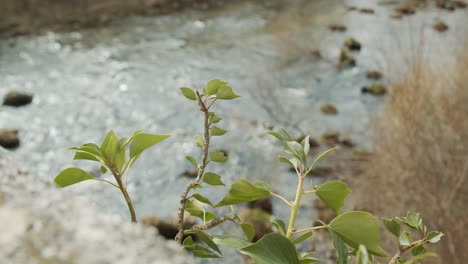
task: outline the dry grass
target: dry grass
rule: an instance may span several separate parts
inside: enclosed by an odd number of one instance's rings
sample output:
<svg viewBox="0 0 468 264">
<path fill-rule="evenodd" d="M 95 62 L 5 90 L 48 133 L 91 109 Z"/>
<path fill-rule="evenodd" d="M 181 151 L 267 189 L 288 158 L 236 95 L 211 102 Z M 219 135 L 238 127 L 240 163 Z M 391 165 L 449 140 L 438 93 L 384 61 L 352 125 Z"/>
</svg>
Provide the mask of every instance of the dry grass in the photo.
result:
<svg viewBox="0 0 468 264">
<path fill-rule="evenodd" d="M 468 220 L 468 212 L 465 208 L 468 202 L 468 53 L 466 50 L 451 69 L 445 66 L 444 70 L 436 73 L 420 61 L 404 81 L 392 87 L 390 97 L 382 113 L 376 121 L 374 144 L 376 153 L 360 164 L 364 173 L 358 177 L 353 185 L 355 203 L 381 217 L 404 216 L 408 210 L 422 213 L 426 225 L 431 229 L 440 230 L 446 234 L 442 242 L 434 248 L 441 256 L 435 263 L 465 263 L 468 258 L 466 231 Z M 397 246 L 388 236 L 384 244 L 389 252 L 394 252 Z"/>
</svg>

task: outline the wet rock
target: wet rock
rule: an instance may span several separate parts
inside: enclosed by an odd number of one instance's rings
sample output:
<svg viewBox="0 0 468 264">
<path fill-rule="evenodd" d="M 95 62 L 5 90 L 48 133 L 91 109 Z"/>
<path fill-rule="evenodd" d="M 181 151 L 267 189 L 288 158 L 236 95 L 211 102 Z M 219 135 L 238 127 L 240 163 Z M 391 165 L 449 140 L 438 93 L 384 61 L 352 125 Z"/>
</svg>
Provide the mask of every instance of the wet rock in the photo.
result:
<svg viewBox="0 0 468 264">
<path fill-rule="evenodd" d="M 33 98 L 34 97 L 30 94 L 16 91 L 10 91 L 4 96 L 3 101 L 3 105 L 12 106 L 17 107 L 26 105 L 31 103 Z"/>
<path fill-rule="evenodd" d="M 183 173 L 183 176 L 190 178 L 194 178 L 197 177 L 198 173 L 198 171 L 194 169 L 195 170 L 188 170 Z"/>
<path fill-rule="evenodd" d="M 335 115 L 339 112 L 338 111 L 336 107 L 334 105 L 330 104 L 326 104 L 322 106 L 321 105 L 321 109 L 322 113 L 326 114 Z"/>
<path fill-rule="evenodd" d="M 160 235 L 169 240 L 174 240 L 178 232 L 178 229 L 177 220 L 169 221 L 164 221 L 158 218 L 157 216 L 153 215 L 149 215 L 144 217 L 141 219 L 142 224 L 149 226 L 155 227 L 158 231 Z M 185 229 L 188 229 L 192 227 L 195 223 L 193 219 L 189 218 L 183 218 L 186 219 L 184 226 Z M 187 235 L 183 238 L 188 237 Z"/>
<path fill-rule="evenodd" d="M 371 71 L 367 71 L 366 76 L 368 79 L 379 80 L 383 77 L 383 74 L 379 71 L 373 70 L 369 70 Z"/>
<path fill-rule="evenodd" d="M 361 13 L 369 14 L 373 14 L 375 13 L 374 9 L 370 8 L 360 8 L 359 11 Z"/>
<path fill-rule="evenodd" d="M 340 136 L 339 132 L 335 131 L 330 131 L 322 134 L 322 139 L 325 143 L 326 145 L 330 146 L 334 146 L 338 144 L 339 142 L 339 136 Z"/>
<path fill-rule="evenodd" d="M 347 27 L 343 24 L 337 23 L 333 23 L 328 25 L 328 28 L 333 31 L 338 31 L 343 32 L 347 30 Z"/>
<path fill-rule="evenodd" d="M 356 65 L 356 59 L 351 55 L 344 49 L 342 49 L 340 50 L 339 61 L 339 68 L 350 67 L 352 67 Z"/>
<path fill-rule="evenodd" d="M 20 146 L 20 141 L 18 135 L 18 130 L 14 129 L 3 129 L 5 130 L 0 130 L 0 146 L 7 149 L 14 149 Z"/>
<path fill-rule="evenodd" d="M 268 197 L 253 201 L 252 201 L 247 204 L 248 208 L 254 209 L 258 209 L 262 210 L 270 215 L 273 214 L 273 205 L 271 199 L 271 197 Z"/>
<path fill-rule="evenodd" d="M 245 208 L 240 211 L 239 216 L 242 222 L 250 224 L 254 227 L 255 235 L 252 241 L 255 242 L 262 238 L 265 235 L 273 232 L 272 227 L 271 221 L 270 219 L 271 215 L 262 210 L 258 209 Z"/>
<path fill-rule="evenodd" d="M 348 49 L 353 50 L 360 50 L 361 48 L 361 43 L 355 39 L 353 38 L 348 38 L 345 42 L 344 44 Z"/>
<path fill-rule="evenodd" d="M 168 263 L 179 264 L 193 263 L 193 259 L 178 245 L 173 241 L 168 241 L 159 236 L 154 229 L 148 228 L 139 223 L 135 224 L 116 215 L 104 213 L 102 209 L 94 206 L 88 201 L 83 198 L 76 198 L 68 191 L 58 190 L 49 179 L 26 173 L 19 174 L 18 171 L 22 171 L 24 167 L 0 153 L 0 194 L 4 203 L 0 207 L 0 231 L 2 235 L 0 241 L 0 263 L 84 263 L 89 264 L 118 263 L 147 263 L 164 264 Z"/>
<path fill-rule="evenodd" d="M 433 25 L 433 29 L 439 32 L 444 32 L 448 30 L 448 25 L 443 22 L 444 21 L 439 20 Z"/>
<path fill-rule="evenodd" d="M 397 14 L 406 15 L 410 15 L 415 14 L 415 8 L 411 5 L 403 5 L 396 7 L 394 11 L 396 15 Z"/>
<path fill-rule="evenodd" d="M 351 138 L 349 137 L 343 137 L 340 142 L 340 144 L 346 147 L 347 147 L 351 148 L 355 146 L 355 144 Z"/>
<path fill-rule="evenodd" d="M 361 88 L 361 92 L 364 93 L 368 93 L 374 95 L 379 95 L 379 96 L 383 95 L 387 93 L 387 89 L 383 84 L 377 83 L 375 83 L 369 86 L 365 86 Z"/>
</svg>

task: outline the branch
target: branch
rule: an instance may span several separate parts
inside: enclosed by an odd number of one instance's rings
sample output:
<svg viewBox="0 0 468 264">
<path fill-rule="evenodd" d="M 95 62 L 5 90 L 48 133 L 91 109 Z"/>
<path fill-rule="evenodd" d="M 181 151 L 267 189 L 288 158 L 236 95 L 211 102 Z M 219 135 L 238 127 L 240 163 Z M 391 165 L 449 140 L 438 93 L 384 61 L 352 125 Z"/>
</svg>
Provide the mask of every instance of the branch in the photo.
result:
<svg viewBox="0 0 468 264">
<path fill-rule="evenodd" d="M 424 239 L 418 240 L 413 242 L 409 245 L 404 247 L 400 247 L 388 264 L 397 264 L 397 261 L 404 252 L 417 246 L 426 244 L 427 242 L 424 237 Z"/>
<path fill-rule="evenodd" d="M 285 199 L 285 198 L 277 194 L 273 193 L 271 193 L 271 195 L 281 200 L 289 206 L 291 207 L 293 204 Z"/>
<path fill-rule="evenodd" d="M 224 222 L 229 221 L 234 221 L 234 219 L 235 215 L 226 215 L 226 216 L 215 218 L 203 224 L 195 225 L 191 227 L 193 228 L 186 230 L 184 230 L 184 234 L 190 234 L 195 233 L 196 230 L 206 230 L 214 227 Z"/>
<path fill-rule="evenodd" d="M 309 231 L 321 229 L 326 228 L 328 227 L 325 225 L 321 226 L 319 226 L 308 228 L 297 230 L 292 231 L 292 234 L 296 234 L 303 233 Z"/>
</svg>

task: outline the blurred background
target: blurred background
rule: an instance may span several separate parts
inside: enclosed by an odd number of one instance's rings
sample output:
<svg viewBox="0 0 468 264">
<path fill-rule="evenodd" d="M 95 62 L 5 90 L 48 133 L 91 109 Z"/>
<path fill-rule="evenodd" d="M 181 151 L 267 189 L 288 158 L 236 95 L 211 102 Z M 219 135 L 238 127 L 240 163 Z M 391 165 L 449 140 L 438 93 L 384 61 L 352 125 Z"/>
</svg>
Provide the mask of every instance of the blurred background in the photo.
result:
<svg viewBox="0 0 468 264">
<path fill-rule="evenodd" d="M 464 1 L 332 0 L 268 0 L 246 1 L 188 0 L 0 0 L 0 96 L 4 98 L 0 113 L 0 150 L 22 162 L 33 174 L 51 181 L 63 168 L 79 165 L 100 177 L 99 166 L 72 160 L 74 154 L 66 149 L 87 142 L 100 142 L 110 128 L 120 136 L 127 136 L 139 128 L 152 133 L 171 133 L 172 137 L 152 149 L 137 162 L 129 178 L 129 191 L 134 201 L 139 218 L 151 215 L 169 222 L 174 218 L 180 195 L 191 174 L 190 167 L 184 157 L 188 155 L 201 156 L 192 138 L 202 131 L 202 117 L 195 104 L 190 104 L 180 93 L 179 87 L 196 85 L 202 88 L 209 79 L 219 78 L 227 81 L 242 98 L 218 105 L 216 111 L 224 118 L 220 126 L 230 131 L 227 135 L 214 141 L 213 148 L 225 151 L 231 159 L 226 165 L 210 165 L 209 170 L 222 175 L 224 183 L 231 183 L 240 178 L 267 181 L 276 192 L 293 199 L 296 177 L 277 158 L 283 148 L 264 132 L 285 128 L 298 138 L 308 135 L 313 139 L 312 155 L 334 146 L 341 147 L 318 165 L 308 183 L 318 184 L 335 178 L 347 182 L 353 191 L 346 206 L 350 209 L 367 210 L 379 217 L 405 216 L 408 210 L 421 212 L 427 226 L 447 234 L 434 250 L 441 256 L 423 263 L 464 263 L 467 258 L 465 231 L 468 220 L 466 205 L 468 198 L 468 9 Z M 104 211 L 128 218 L 125 205 L 118 192 L 107 186 L 86 182 L 64 190 L 91 201 Z M 298 225 L 311 226 L 317 218 L 328 221 L 335 216 L 313 199 L 305 199 Z M 319 258 L 335 263 L 327 235 L 318 232 L 312 242 L 301 245 L 306 249 L 315 250 Z M 289 213 L 281 203 L 273 201 L 274 215 L 285 218 Z M 396 251 L 397 243 L 385 234 L 383 244 L 388 253 Z M 218 188 L 203 193 L 214 200 L 219 200 L 227 190 Z M 243 258 L 228 250 L 223 263 L 239 263 Z M 238 228 L 227 224 L 222 232 L 239 232 Z M 207 260 L 196 260 L 200 263 L 215 263 Z"/>
</svg>

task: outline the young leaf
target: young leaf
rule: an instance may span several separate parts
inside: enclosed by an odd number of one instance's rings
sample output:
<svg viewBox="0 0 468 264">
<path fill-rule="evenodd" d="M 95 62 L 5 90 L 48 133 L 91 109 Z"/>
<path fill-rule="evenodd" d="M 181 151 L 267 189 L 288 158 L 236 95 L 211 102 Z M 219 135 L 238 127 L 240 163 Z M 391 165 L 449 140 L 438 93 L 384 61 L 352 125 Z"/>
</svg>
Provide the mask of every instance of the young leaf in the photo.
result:
<svg viewBox="0 0 468 264">
<path fill-rule="evenodd" d="M 247 240 L 251 242 L 255 235 L 255 231 L 254 227 L 250 224 L 246 223 L 242 223 L 241 226 L 247 238 Z"/>
<path fill-rule="evenodd" d="M 347 196 L 352 192 L 345 183 L 338 181 L 331 181 L 323 184 L 319 186 L 316 190 L 315 194 L 331 209 L 338 215 L 340 214 L 340 210 L 344 205 L 344 201 Z"/>
<path fill-rule="evenodd" d="M 218 116 L 213 112 L 209 112 L 209 116 L 208 121 L 210 126 L 211 124 L 220 122 L 222 119 L 222 118 Z"/>
<path fill-rule="evenodd" d="M 209 81 L 208 82 L 205 88 L 205 92 L 207 96 L 214 95 L 212 94 L 217 94 L 219 87 L 223 85 L 227 85 L 225 84 L 229 83 L 218 79 L 213 79 Z"/>
<path fill-rule="evenodd" d="M 285 141 L 285 140 L 282 134 L 281 134 L 277 132 L 271 131 L 270 131 L 266 132 L 266 133 L 273 136 L 283 142 Z"/>
<path fill-rule="evenodd" d="M 337 256 L 337 264 L 347 264 L 348 258 L 348 248 L 345 243 L 337 233 L 330 229 L 328 229 L 333 241 Z"/>
<path fill-rule="evenodd" d="M 117 150 L 118 146 L 119 139 L 118 138 L 115 134 L 113 130 L 110 130 L 102 143 L 100 149 L 104 156 L 108 161 L 113 161 L 115 155 Z"/>
<path fill-rule="evenodd" d="M 408 226 L 417 230 L 421 230 L 422 226 L 422 219 L 420 213 L 408 212 L 406 217 L 404 219 L 403 217 L 403 222 L 408 225 Z"/>
<path fill-rule="evenodd" d="M 69 168 L 64 170 L 57 175 L 54 180 L 55 184 L 60 187 L 65 187 L 87 180 L 95 179 L 95 177 L 83 170 L 78 168 Z"/>
<path fill-rule="evenodd" d="M 218 127 L 214 126 L 210 128 L 210 134 L 213 136 L 221 136 L 227 133 L 227 131 Z"/>
<path fill-rule="evenodd" d="M 287 141 L 285 144 L 286 148 L 286 152 L 290 153 L 291 154 L 295 157 L 296 157 L 305 167 L 307 163 L 305 154 L 304 149 L 301 145 L 301 144 L 295 141 Z"/>
<path fill-rule="evenodd" d="M 369 260 L 369 256 L 366 247 L 362 245 L 360 245 L 356 255 L 356 264 L 371 264 L 371 262 Z"/>
<path fill-rule="evenodd" d="M 201 194 L 196 193 L 192 195 L 193 198 L 203 203 L 207 204 L 211 206 L 213 206 L 213 205 L 209 199 L 201 195 Z"/>
<path fill-rule="evenodd" d="M 202 148 L 204 145 L 204 141 L 202 137 L 203 136 L 198 135 L 195 137 L 195 141 L 197 146 L 198 147 Z"/>
<path fill-rule="evenodd" d="M 210 212 L 206 212 L 201 203 L 197 201 L 193 200 L 188 200 L 186 204 L 185 210 L 193 216 L 197 217 L 203 220 L 204 221 L 208 221 L 216 217 L 217 216 Z"/>
<path fill-rule="evenodd" d="M 394 219 L 383 219 L 384 224 L 385 228 L 397 237 L 399 237 L 401 233 L 401 224 Z"/>
<path fill-rule="evenodd" d="M 104 174 L 108 171 L 107 170 L 105 166 L 101 166 L 100 169 L 101 173 Z"/>
<path fill-rule="evenodd" d="M 221 185 L 225 186 L 225 185 L 221 180 L 221 176 L 218 175 L 214 173 L 208 172 L 203 175 L 203 182 L 204 182 L 211 185 L 218 186 L 216 185 Z"/>
<path fill-rule="evenodd" d="M 87 143 L 85 144 L 84 144 L 79 147 L 73 147 L 68 149 L 70 150 L 74 150 L 88 153 L 93 155 L 97 157 L 104 158 L 104 157 L 101 151 L 100 147 L 93 143 Z"/>
<path fill-rule="evenodd" d="M 259 188 L 251 184 L 247 180 L 242 179 L 232 184 L 228 193 L 219 203 L 214 206 L 215 207 L 245 203 L 267 197 L 272 193 L 263 188 Z"/>
<path fill-rule="evenodd" d="M 218 151 L 214 151 L 209 153 L 211 161 L 216 162 L 222 163 L 227 162 L 229 158 L 225 156 L 226 155 L 222 152 Z"/>
<path fill-rule="evenodd" d="M 335 231 L 343 240 L 346 243 L 350 246 L 357 249 L 360 244 L 365 246 L 370 254 L 381 256 L 387 256 L 384 250 L 379 247 L 379 226 L 376 218 L 369 213 L 357 211 L 353 211 L 351 212 L 347 212 L 340 215 L 333 219 L 328 226 L 331 230 Z"/>
<path fill-rule="evenodd" d="M 249 246 L 240 249 L 240 253 L 250 256 L 256 264 L 298 264 L 300 263 L 296 248 L 295 247 L 288 238 L 277 233 L 271 233 L 264 236 L 257 242 Z"/>
<path fill-rule="evenodd" d="M 196 230 L 195 232 L 198 238 L 199 238 L 209 246 L 209 247 L 217 252 L 222 255 L 221 251 L 220 250 L 216 244 L 213 241 L 211 237 L 211 236 L 204 232 L 200 230 Z"/>
<path fill-rule="evenodd" d="M 284 134 L 286 137 L 287 141 L 294 141 L 294 138 L 283 128 L 281 129 Z"/>
<path fill-rule="evenodd" d="M 136 135 L 130 145 L 130 158 L 132 158 L 140 154 L 147 149 L 152 146 L 170 137 L 170 135 L 164 134 L 151 134 L 141 133 L 137 135 Z"/>
<path fill-rule="evenodd" d="M 188 236 L 184 239 L 182 244 L 184 248 L 193 249 L 195 244 L 193 240 L 192 236 Z"/>
<path fill-rule="evenodd" d="M 427 250 L 426 249 L 423 245 L 419 245 L 417 246 L 413 248 L 412 248 L 411 252 L 413 256 L 416 256 L 421 255 L 425 253 L 426 253 Z"/>
<path fill-rule="evenodd" d="M 240 96 L 234 93 L 231 87 L 230 87 L 226 85 L 223 85 L 219 87 L 216 94 L 218 99 L 227 100 L 231 100 L 240 97 Z"/>
<path fill-rule="evenodd" d="M 188 99 L 193 100 L 197 100 L 196 94 L 191 88 L 185 87 L 181 87 L 180 89 L 185 97 Z"/>
<path fill-rule="evenodd" d="M 437 243 L 441 238 L 444 234 L 440 232 L 436 231 L 432 231 L 428 233 L 427 237 L 427 241 L 430 243 Z"/>
<path fill-rule="evenodd" d="M 405 232 L 402 233 L 399 237 L 399 241 L 400 245 L 405 246 L 409 246 L 411 244 L 412 240 L 412 238 L 411 233 L 405 231 Z"/>
<path fill-rule="evenodd" d="M 87 152 L 76 151 L 75 156 L 74 156 L 73 160 L 86 160 L 97 161 L 99 162 L 100 160 L 94 155 Z"/>
<path fill-rule="evenodd" d="M 219 256 L 200 244 L 196 244 L 194 250 L 193 248 L 193 252 L 194 256 L 201 258 L 221 258 L 221 256 Z"/>
<path fill-rule="evenodd" d="M 186 160 L 188 160 L 194 167 L 198 169 L 198 164 L 196 160 L 193 156 L 186 156 Z"/>
<path fill-rule="evenodd" d="M 306 240 L 314 234 L 312 233 L 314 232 L 311 231 L 307 232 L 298 237 L 293 240 L 292 241 L 293 244 L 297 244 L 302 242 Z"/>
<path fill-rule="evenodd" d="M 311 169 L 315 167 L 315 163 L 316 164 L 327 155 L 332 151 L 336 149 L 337 149 L 337 147 L 333 147 L 335 148 L 332 148 L 317 155 L 312 164 L 310 168 L 311 168 Z"/>
<path fill-rule="evenodd" d="M 290 165 L 295 169 L 297 169 L 298 164 L 298 160 L 295 158 L 287 159 L 286 157 L 280 156 L 279 157 L 280 162 L 286 163 Z"/>
<path fill-rule="evenodd" d="M 304 150 L 305 155 L 307 156 L 310 150 L 310 143 L 309 139 L 310 137 L 308 136 L 304 138 L 300 144 L 301 144 Z"/>
<path fill-rule="evenodd" d="M 286 234 L 286 226 L 284 222 L 280 219 L 275 217 L 271 217 L 271 221 L 273 225 L 277 230 L 280 234 L 285 236 Z"/>
<path fill-rule="evenodd" d="M 252 244 L 246 240 L 239 237 L 228 235 L 215 235 L 211 237 L 213 238 L 212 239 L 217 245 L 222 245 L 233 248 L 238 249 L 246 247 Z"/>
</svg>

